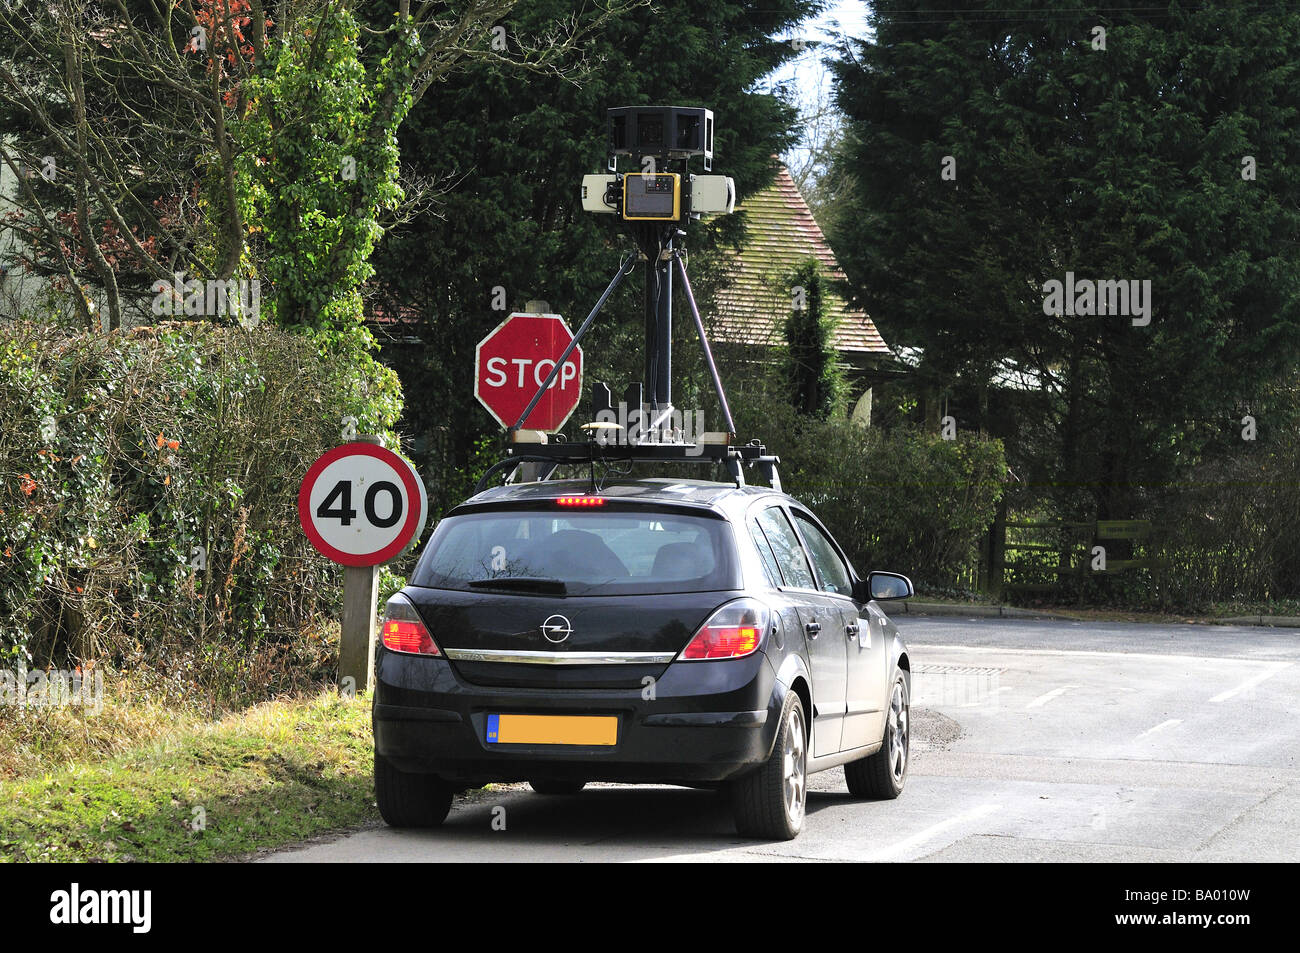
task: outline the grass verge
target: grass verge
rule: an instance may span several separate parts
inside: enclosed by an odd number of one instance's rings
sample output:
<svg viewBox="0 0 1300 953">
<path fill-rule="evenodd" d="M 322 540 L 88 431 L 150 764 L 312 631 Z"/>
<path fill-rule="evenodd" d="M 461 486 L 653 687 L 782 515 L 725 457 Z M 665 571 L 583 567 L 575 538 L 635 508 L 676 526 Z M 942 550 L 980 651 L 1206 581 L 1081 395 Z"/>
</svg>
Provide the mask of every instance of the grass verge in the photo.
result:
<svg viewBox="0 0 1300 953">
<path fill-rule="evenodd" d="M 151 728 L 119 714 L 120 730 L 97 730 L 83 760 L 76 758 L 68 743 L 70 732 L 45 732 L 10 716 L 0 726 L 0 749 L 27 755 L 24 769 L 0 780 L 0 861 L 207 861 L 231 858 L 374 820 L 372 749 L 369 700 L 345 700 L 328 690 L 316 696 L 269 701 L 209 722 L 194 714 L 154 715 L 167 729 Z M 112 738 L 127 739 L 121 750 L 112 751 Z M 44 768 L 37 767 L 34 752 L 45 752 Z M 101 716 L 77 715 L 88 723 Z"/>
</svg>

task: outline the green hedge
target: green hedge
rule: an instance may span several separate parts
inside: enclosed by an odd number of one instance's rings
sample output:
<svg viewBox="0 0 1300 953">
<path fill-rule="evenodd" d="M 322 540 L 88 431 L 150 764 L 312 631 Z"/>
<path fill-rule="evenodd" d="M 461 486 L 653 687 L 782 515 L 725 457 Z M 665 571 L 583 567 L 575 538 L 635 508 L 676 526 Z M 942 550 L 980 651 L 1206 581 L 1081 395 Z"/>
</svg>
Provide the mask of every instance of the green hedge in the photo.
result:
<svg viewBox="0 0 1300 953">
<path fill-rule="evenodd" d="M 911 429 L 887 430 L 863 427 L 846 420 L 820 421 L 780 407 L 769 409 L 761 423 L 744 432 L 760 435 L 769 449 L 780 456 L 784 489 L 814 509 L 843 545 L 860 573 L 880 568 L 909 574 L 917 584 L 949 588 L 959 583 L 975 563 L 979 541 L 991 523 L 1008 473 L 1001 441 L 966 434 L 950 442 L 935 434 Z"/>
<path fill-rule="evenodd" d="M 1271 445 L 1248 449 L 1234 458 L 1201 464 L 1182 482 L 1160 490 L 1148 511 L 1153 529 L 1142 554 L 1152 561 L 1147 587 L 1129 586 L 1128 601 L 1160 608 L 1199 609 L 1214 603 L 1263 603 L 1300 598 L 1300 436 L 1287 431 Z"/>
<path fill-rule="evenodd" d="M 38 665 L 100 657 L 120 666 L 145 661 L 180 678 L 218 680 L 227 691 L 263 693 L 297 677 L 298 653 L 323 648 L 323 630 L 337 613 L 338 571 L 311 549 L 297 523 L 296 494 L 304 470 L 323 450 L 340 442 L 342 418 L 354 415 L 360 432 L 388 432 L 401 412 L 397 378 L 368 357 L 326 358 L 310 340 L 267 327 L 253 330 L 175 323 L 112 335 L 76 335 L 31 325 L 0 325 L 0 663 Z"/>
</svg>

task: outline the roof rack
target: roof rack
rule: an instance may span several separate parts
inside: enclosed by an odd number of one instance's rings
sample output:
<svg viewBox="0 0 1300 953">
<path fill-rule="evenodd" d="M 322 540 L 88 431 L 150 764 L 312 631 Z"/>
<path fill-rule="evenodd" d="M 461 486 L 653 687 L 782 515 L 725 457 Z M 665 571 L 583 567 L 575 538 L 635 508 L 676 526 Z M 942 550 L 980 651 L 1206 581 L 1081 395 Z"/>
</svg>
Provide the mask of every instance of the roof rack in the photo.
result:
<svg viewBox="0 0 1300 953">
<path fill-rule="evenodd" d="M 508 482 L 524 464 L 537 464 L 535 481 L 547 481 L 560 465 L 593 465 L 597 462 L 644 462 L 666 464 L 723 464 L 737 487 L 745 486 L 744 468 L 754 466 L 775 491 L 782 491 L 778 469 L 779 457 L 770 455 L 758 439 L 739 446 L 722 443 L 603 444 L 594 439 L 584 443 L 570 442 L 518 445 L 507 450 L 507 458 L 491 466 L 479 480 L 475 490 L 476 494 L 486 489 L 498 474 L 504 474 L 501 482 Z"/>
</svg>

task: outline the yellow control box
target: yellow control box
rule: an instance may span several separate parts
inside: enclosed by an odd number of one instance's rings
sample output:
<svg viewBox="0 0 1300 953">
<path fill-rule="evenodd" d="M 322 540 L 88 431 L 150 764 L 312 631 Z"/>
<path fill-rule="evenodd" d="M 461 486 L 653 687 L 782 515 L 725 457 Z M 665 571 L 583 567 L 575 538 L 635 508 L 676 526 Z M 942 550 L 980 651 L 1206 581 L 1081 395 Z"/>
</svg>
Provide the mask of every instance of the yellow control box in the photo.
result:
<svg viewBox="0 0 1300 953">
<path fill-rule="evenodd" d="M 623 219 L 630 221 L 676 221 L 680 219 L 682 203 L 681 175 L 676 173 L 628 173 L 623 179 Z"/>
</svg>

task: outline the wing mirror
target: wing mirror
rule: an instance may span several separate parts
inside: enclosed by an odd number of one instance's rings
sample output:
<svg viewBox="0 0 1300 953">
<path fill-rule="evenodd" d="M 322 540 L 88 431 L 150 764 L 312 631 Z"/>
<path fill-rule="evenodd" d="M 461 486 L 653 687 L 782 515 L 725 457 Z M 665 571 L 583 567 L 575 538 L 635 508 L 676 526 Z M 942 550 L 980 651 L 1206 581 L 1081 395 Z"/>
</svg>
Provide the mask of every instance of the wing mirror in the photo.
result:
<svg viewBox="0 0 1300 953">
<path fill-rule="evenodd" d="M 911 598 L 914 594 L 914 588 L 908 576 L 892 572 L 872 571 L 866 580 L 856 580 L 854 586 L 854 597 L 861 601 L 875 600 L 879 601 Z"/>
</svg>

